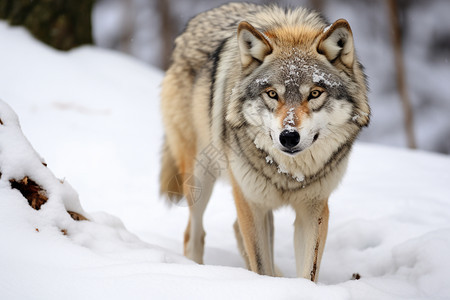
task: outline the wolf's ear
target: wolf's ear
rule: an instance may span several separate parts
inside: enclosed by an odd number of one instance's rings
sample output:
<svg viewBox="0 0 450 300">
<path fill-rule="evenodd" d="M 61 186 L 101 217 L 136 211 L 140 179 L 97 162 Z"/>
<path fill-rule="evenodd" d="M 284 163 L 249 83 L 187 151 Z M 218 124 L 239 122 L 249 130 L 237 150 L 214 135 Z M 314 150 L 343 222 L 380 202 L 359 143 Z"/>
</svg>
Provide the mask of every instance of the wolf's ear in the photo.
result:
<svg viewBox="0 0 450 300">
<path fill-rule="evenodd" d="M 330 62 L 334 64 L 340 62 L 346 67 L 352 70 L 354 65 L 355 58 L 355 54 L 353 38 L 352 32 L 350 26 L 347 21 L 343 19 L 339 19 L 327 28 L 324 32 L 318 44 L 317 51 L 321 54 L 325 55 Z"/>
<path fill-rule="evenodd" d="M 272 47 L 269 42 L 262 33 L 255 29 L 252 25 L 245 21 L 243 21 L 239 24 L 237 33 L 239 50 L 240 54 L 241 63 L 244 68 L 249 66 L 252 62 L 256 62 L 261 63 L 267 55 L 272 52 Z"/>
</svg>

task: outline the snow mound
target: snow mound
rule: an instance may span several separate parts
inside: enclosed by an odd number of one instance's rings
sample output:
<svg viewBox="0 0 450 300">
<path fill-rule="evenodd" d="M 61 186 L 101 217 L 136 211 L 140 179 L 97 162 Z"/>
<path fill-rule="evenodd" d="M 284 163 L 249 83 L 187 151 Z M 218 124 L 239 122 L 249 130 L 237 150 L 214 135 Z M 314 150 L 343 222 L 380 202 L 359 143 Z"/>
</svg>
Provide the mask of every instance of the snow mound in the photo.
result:
<svg viewBox="0 0 450 300">
<path fill-rule="evenodd" d="M 14 221 L 22 225 L 23 229 L 34 234 L 51 235 L 53 239 L 66 243 L 82 246 L 100 254 L 113 255 L 132 256 L 134 251 L 145 252 L 146 260 L 150 262 L 187 262 L 187 259 L 175 255 L 171 255 L 155 246 L 148 245 L 126 230 L 122 222 L 117 218 L 104 213 L 87 214 L 81 207 L 77 193 L 66 180 L 60 180 L 55 177 L 22 133 L 17 116 L 7 104 L 0 100 L 0 168 L 1 172 L 0 185 L 0 195 L 2 195 L 2 210 L 12 216 L 17 216 Z M 36 188 L 40 188 L 45 196 L 44 203 L 36 207 L 27 206 L 27 192 L 14 187 L 13 182 L 19 182 L 23 180 L 34 183 Z M 75 221 L 67 211 L 76 213 L 87 218 L 89 221 Z M 18 237 L 24 233 L 16 232 Z"/>
</svg>

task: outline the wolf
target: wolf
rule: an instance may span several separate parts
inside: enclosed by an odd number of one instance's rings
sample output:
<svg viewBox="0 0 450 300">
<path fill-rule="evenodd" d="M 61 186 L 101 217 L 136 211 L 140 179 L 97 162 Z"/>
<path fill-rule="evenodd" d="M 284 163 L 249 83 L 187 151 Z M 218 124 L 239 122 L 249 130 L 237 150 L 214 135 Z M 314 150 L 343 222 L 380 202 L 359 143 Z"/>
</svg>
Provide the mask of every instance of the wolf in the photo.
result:
<svg viewBox="0 0 450 300">
<path fill-rule="evenodd" d="M 165 134 L 160 177 L 160 191 L 172 201 L 187 200 L 190 213 L 184 236 L 184 255 L 196 262 L 203 263 L 204 241 L 203 215 L 217 178 L 224 178 L 230 182 L 237 213 L 234 230 L 239 250 L 245 261 L 247 268 L 259 274 L 274 276 L 280 275 L 274 263 L 274 240 L 273 211 L 282 206 L 291 206 L 295 212 L 294 231 L 294 244 L 297 275 L 316 282 L 327 234 L 329 214 L 328 199 L 344 175 L 352 145 L 361 129 L 369 124 L 370 112 L 367 94 L 367 81 L 362 66 L 356 57 L 352 32 L 347 20 L 340 19 L 330 24 L 318 13 L 304 8 L 285 9 L 275 5 L 265 6 L 243 3 L 230 3 L 197 15 L 188 23 L 184 32 L 176 38 L 171 63 L 162 82 L 161 95 L 162 118 Z"/>
</svg>

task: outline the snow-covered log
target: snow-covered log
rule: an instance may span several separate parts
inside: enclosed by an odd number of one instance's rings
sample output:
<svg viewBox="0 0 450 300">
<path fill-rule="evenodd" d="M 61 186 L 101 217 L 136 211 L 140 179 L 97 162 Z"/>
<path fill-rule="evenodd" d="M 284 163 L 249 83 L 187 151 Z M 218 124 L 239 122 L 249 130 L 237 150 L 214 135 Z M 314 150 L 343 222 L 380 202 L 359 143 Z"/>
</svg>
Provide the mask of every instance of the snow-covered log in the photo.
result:
<svg viewBox="0 0 450 300">
<path fill-rule="evenodd" d="M 21 199 L 29 204 L 30 209 L 40 210 L 45 205 L 52 209 L 58 210 L 62 217 L 66 219 L 70 217 L 76 221 L 87 220 L 87 213 L 82 209 L 76 192 L 66 181 L 56 178 L 43 160 L 33 148 L 22 132 L 19 121 L 17 116 L 7 104 L 0 100 L 0 180 L 4 183 L 9 184 L 14 191 L 22 195 Z M 67 230 L 61 226 L 61 231 L 67 235 Z"/>
</svg>

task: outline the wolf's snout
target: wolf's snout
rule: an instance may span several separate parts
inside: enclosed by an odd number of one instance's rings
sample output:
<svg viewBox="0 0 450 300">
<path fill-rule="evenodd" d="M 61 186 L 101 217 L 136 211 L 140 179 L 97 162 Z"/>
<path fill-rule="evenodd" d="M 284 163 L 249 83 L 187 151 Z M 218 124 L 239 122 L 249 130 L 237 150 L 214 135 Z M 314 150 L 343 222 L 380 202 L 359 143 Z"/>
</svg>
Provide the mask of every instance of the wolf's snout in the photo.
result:
<svg viewBox="0 0 450 300">
<path fill-rule="evenodd" d="M 300 140 L 300 134 L 295 130 L 283 130 L 280 135 L 279 138 L 281 145 L 289 149 L 291 149 L 298 145 L 298 144 Z"/>
</svg>

